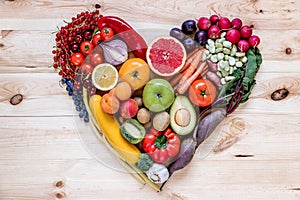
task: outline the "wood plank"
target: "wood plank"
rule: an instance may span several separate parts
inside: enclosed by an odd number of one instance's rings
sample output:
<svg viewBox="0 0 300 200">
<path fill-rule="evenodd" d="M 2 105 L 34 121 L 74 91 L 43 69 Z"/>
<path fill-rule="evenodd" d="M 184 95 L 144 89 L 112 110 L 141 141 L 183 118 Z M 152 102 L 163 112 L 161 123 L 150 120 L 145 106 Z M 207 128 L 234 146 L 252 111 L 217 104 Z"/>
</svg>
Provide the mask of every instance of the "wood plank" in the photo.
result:
<svg viewBox="0 0 300 200">
<path fill-rule="evenodd" d="M 300 139 L 299 135 L 300 115 L 298 114 L 291 115 L 289 114 L 274 115 L 270 114 L 263 114 L 259 115 L 242 113 L 243 114 L 233 114 L 227 117 L 218 127 L 214 132 L 199 148 L 194 159 L 217 160 L 285 160 L 288 162 L 292 162 L 300 159 L 300 145 L 299 147 Z M 225 150 L 216 152 L 214 150 L 234 138 L 237 138 L 237 141 L 227 148 Z"/>
<path fill-rule="evenodd" d="M 88 159 L 92 156 L 97 159 L 112 165 L 116 164 L 109 153 L 102 154 L 107 151 L 103 144 L 94 136 L 94 134 L 78 116 L 73 117 L 24 117 L 18 118 L 4 117 L 0 117 L 1 122 L 0 129 L 3 133 L 0 137 L 0 160 L 23 159 L 31 160 L 42 159 L 54 160 L 61 159 Z M 271 115 L 233 114 L 227 118 L 214 132 L 214 133 L 204 144 L 199 147 L 194 158 L 195 163 L 203 159 L 210 160 L 278 160 L 294 161 L 300 159 L 299 132 L 300 114 L 290 115 Z M 231 147 L 221 152 L 216 153 L 213 151 L 223 137 L 230 133 L 234 134 L 238 137 L 238 141 Z M 58 152 L 64 152 L 63 154 Z"/>
<path fill-rule="evenodd" d="M 144 187 L 130 176 L 129 174 L 115 171 L 102 166 L 94 160 L 43 160 L 43 162 L 36 160 L 29 162 L 26 160 L 11 160 L 0 163 L 0 168 L 2 172 L 1 179 L 5 184 L 1 185 L 0 192 L 2 198 L 9 199 L 53 199 L 58 193 L 63 195 L 65 199 L 119 199 L 121 193 L 127 193 L 122 199 L 152 199 L 156 198 L 171 199 L 193 199 L 201 197 L 203 199 L 241 199 L 238 197 L 243 197 L 243 199 L 257 199 L 261 196 L 274 199 L 280 199 L 287 198 L 291 200 L 298 199 L 299 191 L 290 189 L 299 187 L 299 183 L 294 174 L 299 174 L 300 165 L 299 161 L 289 163 L 277 161 L 225 161 L 220 165 L 220 161 L 207 161 L 193 162 L 186 168 L 176 173 L 166 185 L 163 191 L 158 194 L 151 190 L 148 186 Z M 58 181 L 62 181 L 62 187 L 54 187 Z"/>
<path fill-rule="evenodd" d="M 6 73 L 9 72 L 14 72 L 19 71 L 14 67 L 22 67 L 22 72 L 52 72 L 48 68 L 53 62 L 52 48 L 55 44 L 55 35 L 51 34 L 51 31 L 11 31 L 2 38 L 0 38 L 0 61 L 0 72 Z M 264 61 L 282 61 L 281 65 L 286 66 L 289 65 L 296 66 L 300 59 L 300 46 L 297 42 L 299 39 L 300 30 L 288 30 L 284 31 L 278 36 L 278 31 L 272 31 L 263 30 L 254 32 L 261 37 L 262 42 L 260 46 L 263 55 Z M 147 38 L 148 43 L 157 36 L 167 35 L 172 26 L 161 26 L 161 28 L 156 28 L 154 32 L 149 32 L 150 28 L 146 28 L 145 25 L 138 28 L 140 34 Z M 292 52 L 290 55 L 285 53 L 286 48 L 291 48 Z M 284 68 L 281 66 L 281 70 L 286 71 L 289 69 Z M 286 35 L 289 35 L 289 40 L 286 39 Z M 266 66 L 272 68 L 274 66 Z M 276 37 L 276 40 L 272 39 Z"/>
<path fill-rule="evenodd" d="M 1 79 L 0 88 L 0 110 L 1 116 L 54 116 L 69 115 L 73 115 L 72 106 L 72 99 L 68 96 L 66 91 L 58 86 L 59 78 L 55 73 L 49 74 L 28 74 L 30 73 L 22 75 L 20 74 L 0 74 Z M 14 106 L 9 103 L 10 98 L 16 94 L 22 94 L 24 98 L 22 102 L 18 105 Z"/>
<path fill-rule="evenodd" d="M 204 16 L 208 16 L 213 13 L 215 13 L 233 18 L 239 16 L 247 23 L 252 24 L 258 29 L 275 29 L 279 30 L 290 29 L 299 29 L 300 25 L 299 20 L 299 2 L 292 0 L 285 1 L 281 0 L 259 1 L 234 0 L 226 3 L 215 0 L 210 0 L 209 2 L 184 0 L 180 1 L 171 1 L 169 2 L 160 0 L 148 1 L 124 0 L 121 5 L 118 0 L 104 1 L 92 1 L 90 0 L 82 2 L 62 1 L 42 1 L 35 0 L 28 2 L 23 2 L 19 0 L 12 1 L 0 1 L 0 7 L 3 8 L 0 14 L 0 26 L 7 30 L 50 30 L 56 27 L 60 19 L 69 19 L 76 14 L 89 9 L 94 9 L 96 2 L 102 6 L 100 10 L 104 15 L 118 15 L 129 21 L 150 22 L 154 23 L 175 24 L 180 24 L 182 19 L 199 17 L 199 13 Z M 136 15 L 131 15 L 133 11 Z"/>
</svg>

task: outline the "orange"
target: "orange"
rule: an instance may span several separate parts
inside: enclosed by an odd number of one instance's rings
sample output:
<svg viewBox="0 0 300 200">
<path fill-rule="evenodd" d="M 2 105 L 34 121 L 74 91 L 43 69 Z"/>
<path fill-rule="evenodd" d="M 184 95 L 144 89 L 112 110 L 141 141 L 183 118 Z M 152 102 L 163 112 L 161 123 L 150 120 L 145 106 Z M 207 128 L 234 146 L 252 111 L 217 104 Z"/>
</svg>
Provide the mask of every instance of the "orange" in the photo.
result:
<svg viewBox="0 0 300 200">
<path fill-rule="evenodd" d="M 143 59 L 137 58 L 130 58 L 132 59 L 128 59 L 122 66 L 119 71 L 119 76 L 121 80 L 126 82 L 131 86 L 132 90 L 137 90 L 141 88 L 149 81 L 150 77 L 150 69 L 148 65 Z"/>
</svg>

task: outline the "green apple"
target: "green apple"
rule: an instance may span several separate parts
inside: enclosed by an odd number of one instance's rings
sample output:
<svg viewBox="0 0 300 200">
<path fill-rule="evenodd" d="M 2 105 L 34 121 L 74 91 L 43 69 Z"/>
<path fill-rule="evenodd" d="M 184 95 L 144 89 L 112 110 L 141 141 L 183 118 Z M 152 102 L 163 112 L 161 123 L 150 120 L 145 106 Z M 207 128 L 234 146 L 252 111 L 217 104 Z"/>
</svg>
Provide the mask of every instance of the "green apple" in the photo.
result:
<svg viewBox="0 0 300 200">
<path fill-rule="evenodd" d="M 172 87 L 169 82 L 163 79 L 162 79 L 156 78 L 158 79 L 153 79 L 146 84 L 143 91 L 143 102 L 146 108 L 153 112 L 160 112 L 165 110 L 171 106 L 174 101 L 175 97 L 174 96 L 174 91 Z"/>
</svg>

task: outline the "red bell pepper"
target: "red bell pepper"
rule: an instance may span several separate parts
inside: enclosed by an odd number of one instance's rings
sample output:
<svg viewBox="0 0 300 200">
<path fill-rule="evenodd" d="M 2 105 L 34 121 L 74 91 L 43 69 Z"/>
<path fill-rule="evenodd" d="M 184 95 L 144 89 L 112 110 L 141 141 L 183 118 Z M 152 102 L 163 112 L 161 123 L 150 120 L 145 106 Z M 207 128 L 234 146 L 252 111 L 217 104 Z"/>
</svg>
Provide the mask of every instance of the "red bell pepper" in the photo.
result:
<svg viewBox="0 0 300 200">
<path fill-rule="evenodd" d="M 157 163 L 161 163 L 165 162 L 168 158 L 174 157 L 179 153 L 180 147 L 180 138 L 169 128 L 162 132 L 156 131 L 156 130 L 152 128 L 149 134 L 146 134 L 142 142 L 142 146 L 146 153 L 148 153 L 152 160 Z"/>
</svg>

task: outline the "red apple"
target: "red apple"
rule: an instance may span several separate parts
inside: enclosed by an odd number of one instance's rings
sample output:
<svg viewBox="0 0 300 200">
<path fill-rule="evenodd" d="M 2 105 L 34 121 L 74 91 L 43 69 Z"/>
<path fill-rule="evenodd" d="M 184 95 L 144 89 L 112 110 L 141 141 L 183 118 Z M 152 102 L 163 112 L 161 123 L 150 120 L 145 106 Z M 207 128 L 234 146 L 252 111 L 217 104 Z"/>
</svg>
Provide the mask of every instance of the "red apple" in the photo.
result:
<svg viewBox="0 0 300 200">
<path fill-rule="evenodd" d="M 137 102 L 133 99 L 129 99 L 121 103 L 120 110 L 120 114 L 123 118 L 127 119 L 132 118 L 137 114 L 138 110 L 138 106 Z"/>
</svg>

